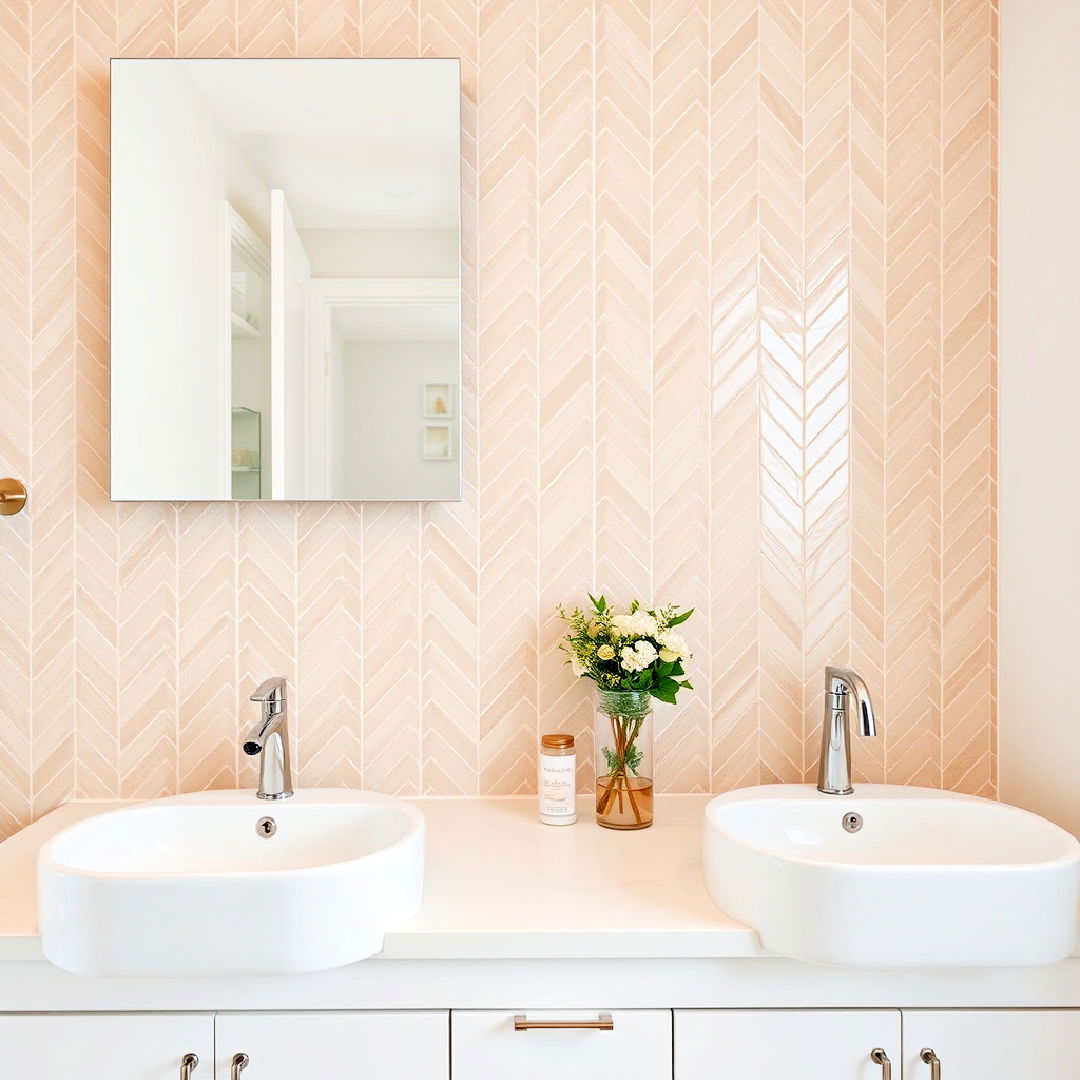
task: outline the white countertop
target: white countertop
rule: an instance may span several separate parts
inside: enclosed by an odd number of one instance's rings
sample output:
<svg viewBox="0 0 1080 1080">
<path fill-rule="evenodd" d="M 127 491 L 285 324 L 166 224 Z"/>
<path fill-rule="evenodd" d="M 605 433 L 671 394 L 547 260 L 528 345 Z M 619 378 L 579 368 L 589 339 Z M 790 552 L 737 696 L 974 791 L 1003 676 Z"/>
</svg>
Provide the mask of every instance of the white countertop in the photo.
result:
<svg viewBox="0 0 1080 1080">
<path fill-rule="evenodd" d="M 536 821 L 536 797 L 410 799 L 425 814 L 427 846 L 425 894 L 422 909 L 413 920 L 386 935 L 383 959 L 652 958 L 732 958 L 765 955 L 754 931 L 729 919 L 709 901 L 701 872 L 701 828 L 706 795 L 669 795 L 656 798 L 656 821 L 652 828 L 633 833 L 600 829 L 593 820 L 591 796 L 580 799 L 578 824 L 551 828 Z M 118 802 L 76 802 L 63 806 L 0 845 L 0 961 L 42 960 L 36 914 L 36 854 L 41 845 L 57 831 L 81 819 L 127 804 Z"/>
</svg>

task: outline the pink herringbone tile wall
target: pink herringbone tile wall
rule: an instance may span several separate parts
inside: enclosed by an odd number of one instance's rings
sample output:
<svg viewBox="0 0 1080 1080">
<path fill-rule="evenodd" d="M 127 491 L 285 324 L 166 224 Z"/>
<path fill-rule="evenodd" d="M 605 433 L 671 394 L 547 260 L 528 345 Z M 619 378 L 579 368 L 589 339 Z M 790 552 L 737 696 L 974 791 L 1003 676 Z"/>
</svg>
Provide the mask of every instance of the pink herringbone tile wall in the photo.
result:
<svg viewBox="0 0 1080 1080">
<path fill-rule="evenodd" d="M 659 718 L 658 784 L 665 791 L 703 791 L 807 776 L 814 766 L 824 664 L 848 660 L 866 676 L 884 718 L 883 737 L 858 746 L 864 778 L 995 793 L 996 0 L 68 0 L 9 0 L 0 7 L 0 471 L 29 481 L 30 512 L 0 523 L 0 836 L 73 797 L 145 796 L 253 781 L 236 748 L 255 682 L 277 672 L 291 680 L 300 783 L 450 795 L 531 791 L 538 731 L 589 729 L 590 697 L 559 662 L 553 605 L 593 592 L 694 605 L 695 692 Z M 114 505 L 108 501 L 108 58 L 120 56 L 461 56 L 464 75 L 464 500 L 459 504 Z"/>
</svg>

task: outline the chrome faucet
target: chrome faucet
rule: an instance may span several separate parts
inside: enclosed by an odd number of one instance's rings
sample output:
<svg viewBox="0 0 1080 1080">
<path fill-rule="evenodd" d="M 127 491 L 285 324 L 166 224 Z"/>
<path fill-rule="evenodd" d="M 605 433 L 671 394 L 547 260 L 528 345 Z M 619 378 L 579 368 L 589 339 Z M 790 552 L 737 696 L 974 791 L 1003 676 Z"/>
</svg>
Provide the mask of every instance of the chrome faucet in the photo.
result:
<svg viewBox="0 0 1080 1080">
<path fill-rule="evenodd" d="M 826 685 L 822 747 L 817 786 L 818 791 L 831 795 L 848 795 L 853 793 L 851 779 L 849 702 L 853 697 L 859 718 L 859 734 L 864 737 L 877 736 L 876 721 L 868 690 L 862 678 L 852 670 L 828 666 L 825 673 Z"/>
<path fill-rule="evenodd" d="M 266 800 L 280 800 L 293 795 L 288 742 L 286 680 L 282 677 L 273 677 L 264 681 L 251 696 L 250 701 L 263 703 L 262 717 L 248 735 L 243 744 L 243 752 L 250 756 L 262 755 L 257 797 Z"/>
</svg>

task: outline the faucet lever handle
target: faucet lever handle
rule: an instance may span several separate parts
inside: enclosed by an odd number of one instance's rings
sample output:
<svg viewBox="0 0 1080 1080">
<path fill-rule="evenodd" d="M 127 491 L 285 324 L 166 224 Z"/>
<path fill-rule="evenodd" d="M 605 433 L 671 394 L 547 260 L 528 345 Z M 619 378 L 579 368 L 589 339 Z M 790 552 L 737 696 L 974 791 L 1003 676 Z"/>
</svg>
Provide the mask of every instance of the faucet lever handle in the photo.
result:
<svg viewBox="0 0 1080 1080">
<path fill-rule="evenodd" d="M 277 712 L 286 699 L 286 678 L 275 676 L 263 681 L 250 697 L 251 702 L 260 702 L 272 707 L 270 711 Z"/>
</svg>

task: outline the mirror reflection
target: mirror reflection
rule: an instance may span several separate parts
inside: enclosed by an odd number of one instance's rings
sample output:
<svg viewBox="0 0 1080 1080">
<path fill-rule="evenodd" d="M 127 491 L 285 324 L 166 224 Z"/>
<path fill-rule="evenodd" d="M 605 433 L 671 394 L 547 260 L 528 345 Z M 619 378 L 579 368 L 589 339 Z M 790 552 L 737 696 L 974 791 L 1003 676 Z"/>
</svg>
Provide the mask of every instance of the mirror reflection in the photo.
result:
<svg viewBox="0 0 1080 1080">
<path fill-rule="evenodd" d="M 112 61 L 112 497 L 116 500 L 452 500 L 460 498 L 459 66 L 457 60 L 153 60 Z"/>
</svg>

